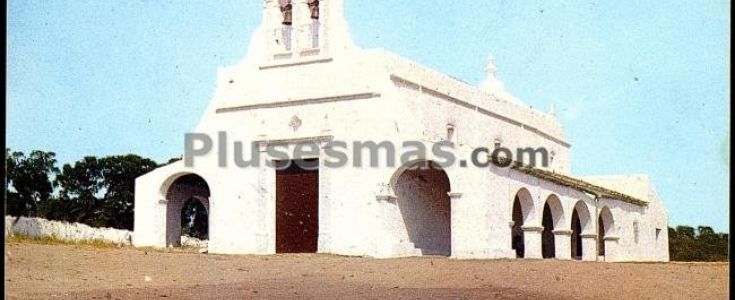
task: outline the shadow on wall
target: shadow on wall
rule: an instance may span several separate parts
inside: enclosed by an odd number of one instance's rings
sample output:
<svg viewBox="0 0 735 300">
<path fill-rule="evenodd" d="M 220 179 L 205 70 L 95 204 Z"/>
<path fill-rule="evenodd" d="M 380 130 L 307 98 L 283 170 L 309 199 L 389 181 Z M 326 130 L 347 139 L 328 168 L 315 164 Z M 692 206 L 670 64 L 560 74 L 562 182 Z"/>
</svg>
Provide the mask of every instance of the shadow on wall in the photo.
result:
<svg viewBox="0 0 735 300">
<path fill-rule="evenodd" d="M 449 197 L 450 185 L 448 175 L 441 169 L 430 168 L 418 170 L 410 169 L 401 174 L 396 183 L 396 189 L 397 203 L 407 230 L 409 241 L 413 243 L 416 249 L 420 249 L 423 255 L 432 255 L 451 256 L 451 243 L 450 202 Z"/>
</svg>

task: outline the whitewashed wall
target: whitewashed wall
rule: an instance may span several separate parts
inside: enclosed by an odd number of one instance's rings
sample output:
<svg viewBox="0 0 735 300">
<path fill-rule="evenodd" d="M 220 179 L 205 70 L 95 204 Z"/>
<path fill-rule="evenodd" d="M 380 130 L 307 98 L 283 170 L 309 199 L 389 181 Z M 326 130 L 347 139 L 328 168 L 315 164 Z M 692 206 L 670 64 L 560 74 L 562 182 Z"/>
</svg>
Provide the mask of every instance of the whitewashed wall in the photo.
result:
<svg viewBox="0 0 735 300">
<path fill-rule="evenodd" d="M 264 0 L 264 22 L 255 33 L 246 58 L 236 65 L 219 69 L 216 90 L 195 131 L 216 138 L 219 132 L 226 132 L 227 141 L 214 139 L 215 150 L 195 160 L 195 166 L 187 167 L 179 162 L 158 169 L 136 179 L 135 246 L 166 247 L 167 215 L 166 185 L 184 174 L 197 174 L 205 180 L 211 191 L 209 217 L 210 252 L 233 254 L 275 254 L 275 175 L 273 169 L 235 166 L 233 141 L 240 141 L 247 149 L 251 142 L 293 141 L 329 137 L 350 144 L 354 141 L 390 141 L 399 151 L 402 141 L 419 141 L 430 147 L 448 137 L 448 127 L 454 128 L 453 141 L 458 159 L 467 159 L 472 150 L 479 147 L 493 148 L 496 142 L 507 148 L 543 147 L 555 156 L 548 169 L 564 174 L 571 174 L 570 143 L 554 114 L 541 112 L 519 102 L 508 100 L 380 49 L 364 50 L 354 47 L 342 15 L 342 0 L 327 0 L 323 11 L 322 48 L 313 56 L 296 50 L 283 57 L 268 46 L 280 25 L 278 8 L 273 0 Z M 519 189 L 526 188 L 533 198 L 532 210 L 525 223 L 529 257 L 541 257 L 540 232 L 544 202 L 552 196 L 558 199 L 555 212 L 557 244 L 558 249 L 570 249 L 570 224 L 573 208 L 579 203 L 591 217 L 584 229 L 586 260 L 595 260 L 595 201 L 583 193 L 507 169 L 460 167 L 456 164 L 445 169 L 450 180 L 451 258 L 515 258 L 511 246 L 510 224 L 513 198 Z M 395 257 L 418 254 L 403 237 L 406 230 L 391 181 L 400 166 L 371 168 L 357 167 L 320 168 L 319 183 L 319 253 Z M 652 200 L 648 209 L 611 200 L 606 202 L 615 219 L 617 239 L 610 242 L 609 261 L 642 260 L 667 260 L 666 212 L 659 200 Z M 620 192 L 637 195 L 640 189 L 603 178 Z M 219 166 L 216 148 L 221 141 L 225 146 L 227 167 Z M 638 220 L 638 243 L 628 229 Z M 318 156 L 323 161 L 327 145 L 321 143 Z M 558 250 L 561 259 L 569 259 L 569 250 Z M 656 241 L 655 228 L 664 228 Z"/>
<path fill-rule="evenodd" d="M 61 240 L 68 241 L 85 241 L 98 240 L 117 244 L 130 245 L 132 240 L 132 231 L 110 228 L 96 228 L 85 224 L 77 223 L 71 223 L 59 221 L 53 221 L 40 218 L 34 218 L 22 217 L 18 218 L 11 216 L 5 216 L 5 236 L 18 234 L 30 237 L 54 237 Z"/>
<path fill-rule="evenodd" d="M 64 241 L 76 242 L 85 241 L 101 241 L 126 246 L 131 245 L 133 235 L 133 231 L 111 228 L 100 228 L 92 227 L 86 224 L 47 220 L 42 218 L 5 216 L 5 236 L 20 235 L 34 238 L 51 237 Z M 181 236 L 181 244 L 185 246 L 207 248 L 207 241 L 185 236 Z"/>
</svg>

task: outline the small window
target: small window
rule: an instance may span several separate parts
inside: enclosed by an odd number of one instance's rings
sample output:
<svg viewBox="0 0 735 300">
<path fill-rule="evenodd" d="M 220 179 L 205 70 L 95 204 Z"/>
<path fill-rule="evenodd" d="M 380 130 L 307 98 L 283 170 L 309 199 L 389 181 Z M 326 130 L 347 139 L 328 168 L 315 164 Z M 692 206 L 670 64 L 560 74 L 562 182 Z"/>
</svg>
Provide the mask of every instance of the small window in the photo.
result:
<svg viewBox="0 0 735 300">
<path fill-rule="evenodd" d="M 307 2 L 310 12 L 310 17 L 312 22 L 309 26 L 309 31 L 311 38 L 311 48 L 319 48 L 319 44 L 320 20 L 319 22 L 320 15 L 319 0 L 308 0 Z"/>
<path fill-rule="evenodd" d="M 455 125 L 451 124 L 447 124 L 447 132 L 446 141 L 452 143 L 456 143 L 456 129 Z"/>
<path fill-rule="evenodd" d="M 659 228 L 656 228 L 656 240 L 658 240 L 660 236 L 661 230 L 663 229 Z"/>
<path fill-rule="evenodd" d="M 282 19 L 281 24 L 284 26 L 275 29 L 275 41 L 278 52 L 283 51 L 290 52 L 292 48 L 292 34 L 293 30 L 292 27 L 293 11 L 292 0 L 278 0 L 279 9 L 282 15 Z"/>
<path fill-rule="evenodd" d="M 634 221 L 633 224 L 634 241 L 637 245 L 639 242 L 639 223 L 638 221 Z"/>
<path fill-rule="evenodd" d="M 500 138 L 496 138 L 494 141 L 494 149 L 499 149 L 501 147 L 502 141 Z"/>
<path fill-rule="evenodd" d="M 290 26 L 284 26 L 281 30 L 282 35 L 282 39 L 283 45 L 282 43 L 283 48 L 287 51 L 291 51 L 292 47 L 292 27 Z"/>
<path fill-rule="evenodd" d="M 314 19 L 311 25 L 311 47 L 314 48 L 319 48 L 319 39 L 320 23 L 318 19 Z"/>
</svg>

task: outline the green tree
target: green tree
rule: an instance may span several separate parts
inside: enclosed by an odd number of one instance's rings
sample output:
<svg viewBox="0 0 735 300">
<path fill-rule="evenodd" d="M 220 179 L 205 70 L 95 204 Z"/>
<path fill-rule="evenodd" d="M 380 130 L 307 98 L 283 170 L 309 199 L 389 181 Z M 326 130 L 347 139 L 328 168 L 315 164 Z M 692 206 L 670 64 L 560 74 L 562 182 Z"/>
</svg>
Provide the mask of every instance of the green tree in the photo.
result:
<svg viewBox="0 0 735 300">
<path fill-rule="evenodd" d="M 59 201 L 53 205 L 61 210 L 54 218 L 75 222 L 80 222 L 99 227 L 112 227 L 126 229 L 133 229 L 134 203 L 134 192 L 135 178 L 156 168 L 157 164 L 151 160 L 130 154 L 130 155 L 104 157 L 100 159 L 92 156 L 86 157 L 72 165 L 66 164 L 57 178 L 57 183 L 60 188 Z"/>
<path fill-rule="evenodd" d="M 676 227 L 677 235 L 684 237 L 693 238 L 695 237 L 695 230 L 693 227 L 681 225 Z"/>
<path fill-rule="evenodd" d="M 165 166 L 182 160 L 184 158 L 180 157 L 177 157 L 169 159 L 166 163 L 161 164 L 160 166 Z"/>
<path fill-rule="evenodd" d="M 110 218 L 108 222 L 108 226 L 118 228 L 133 229 L 134 208 L 135 186 L 135 179 L 140 176 L 153 170 L 158 166 L 155 162 L 149 159 L 143 158 L 136 155 L 128 154 L 129 155 L 107 157 L 102 159 L 102 165 L 105 191 L 104 200 L 104 210 L 110 213 Z"/>
<path fill-rule="evenodd" d="M 51 198 L 53 191 L 52 177 L 58 173 L 57 163 L 54 152 L 38 151 L 32 151 L 27 157 L 21 152 L 14 152 L 7 148 L 6 151 L 6 172 L 7 178 L 5 183 L 6 199 L 6 214 L 17 216 L 36 216 L 38 212 L 38 207 L 49 200 Z"/>
<path fill-rule="evenodd" d="M 711 227 L 705 226 L 698 226 L 696 230 L 692 227 L 688 226 L 677 226 L 676 229 L 669 227 L 669 237 L 670 259 L 676 261 L 727 261 L 729 257 L 729 238 L 728 234 L 716 233 Z"/>
<path fill-rule="evenodd" d="M 93 226 L 100 227 L 105 225 L 102 209 L 101 193 L 104 186 L 102 171 L 102 167 L 99 159 L 93 156 L 88 156 L 74 163 L 74 165 L 66 164 L 62 167 L 61 173 L 57 177 L 56 182 L 60 189 L 58 206 L 67 208 L 69 210 L 58 212 L 61 214 L 50 218 L 64 220 L 71 222 L 81 222 Z"/>
</svg>

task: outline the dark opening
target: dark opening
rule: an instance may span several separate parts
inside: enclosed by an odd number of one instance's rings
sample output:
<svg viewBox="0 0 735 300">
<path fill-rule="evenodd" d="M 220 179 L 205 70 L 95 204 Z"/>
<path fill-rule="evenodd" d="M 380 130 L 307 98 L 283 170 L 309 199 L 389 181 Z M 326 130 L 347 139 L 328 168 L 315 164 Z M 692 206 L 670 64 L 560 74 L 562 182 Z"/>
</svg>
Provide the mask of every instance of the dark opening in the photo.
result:
<svg viewBox="0 0 735 300">
<path fill-rule="evenodd" d="M 517 258 L 524 258 L 524 238 L 522 229 L 523 223 L 523 217 L 522 208 L 519 197 L 517 195 L 514 200 L 512 218 L 513 224 L 511 233 L 512 235 L 512 249 L 514 249 L 516 253 Z"/>
<path fill-rule="evenodd" d="M 572 221 L 571 225 L 572 229 L 571 242 L 571 255 L 573 259 L 580 260 L 582 255 L 582 249 L 581 224 L 576 208 L 572 215 Z"/>
<path fill-rule="evenodd" d="M 542 224 L 543 228 L 542 235 L 542 258 L 555 258 L 555 239 L 553 231 L 553 220 L 550 207 L 548 203 L 545 203 L 542 219 Z"/>
<path fill-rule="evenodd" d="M 601 215 L 598 219 L 599 228 L 598 233 L 598 255 L 600 256 L 604 256 L 605 254 L 605 244 L 604 240 L 605 234 L 605 229 L 602 216 Z"/>
<path fill-rule="evenodd" d="M 207 211 L 203 203 L 199 200 L 195 198 L 191 198 L 185 202 L 181 214 L 182 235 L 184 235 L 202 240 L 208 239 L 208 216 Z"/>
<path fill-rule="evenodd" d="M 300 160 L 280 161 L 276 162 L 276 253 L 316 253 L 318 246 L 318 205 L 319 175 L 317 158 L 307 160 Z"/>
</svg>

